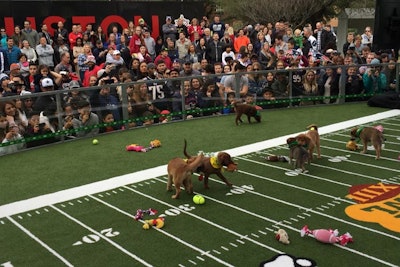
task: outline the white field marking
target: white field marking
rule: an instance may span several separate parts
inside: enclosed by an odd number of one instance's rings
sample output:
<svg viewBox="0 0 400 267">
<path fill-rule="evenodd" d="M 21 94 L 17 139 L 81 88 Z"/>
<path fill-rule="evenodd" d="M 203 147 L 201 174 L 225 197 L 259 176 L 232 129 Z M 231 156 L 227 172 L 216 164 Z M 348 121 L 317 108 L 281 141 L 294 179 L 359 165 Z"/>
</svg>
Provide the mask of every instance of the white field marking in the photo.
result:
<svg viewBox="0 0 400 267">
<path fill-rule="evenodd" d="M 245 171 L 239 170 L 238 171 L 238 172 L 251 176 L 256 177 L 260 179 L 269 181 L 275 183 L 294 188 L 300 190 L 308 192 L 325 197 L 332 199 L 339 199 L 344 202 L 350 203 L 351 204 L 355 204 L 355 202 L 350 200 L 342 199 L 339 197 L 323 193 L 313 190 L 304 188 L 304 187 L 294 185 L 283 182 L 270 178 L 269 178 L 255 174 L 250 173 Z M 248 161 L 254 162 L 258 164 L 259 163 L 257 161 L 249 160 Z M 264 164 L 264 163 L 260 162 L 259 164 L 265 165 Z M 303 174 L 309 176 L 311 176 L 308 174 Z M 349 187 L 351 186 L 350 184 Z"/>
<path fill-rule="evenodd" d="M 238 243 L 245 244 L 245 242 L 243 240 L 239 239 L 236 240 Z"/>
<path fill-rule="evenodd" d="M 351 154 L 349 153 L 350 151 L 352 155 L 353 154 L 361 155 L 366 157 L 375 158 L 376 155 L 371 153 L 372 154 L 363 154 L 359 152 L 355 152 L 331 147 L 323 146 L 320 147 L 323 148 L 342 152 L 346 154 Z M 396 170 L 384 167 L 377 165 L 367 164 L 362 162 L 354 161 L 347 159 L 346 162 L 349 162 L 361 165 L 372 167 L 380 169 L 389 170 L 397 172 L 400 172 L 400 170 Z M 398 162 L 398 161 L 397 157 L 396 159 L 381 156 L 380 159 L 380 160 L 384 160 Z"/>
<path fill-rule="evenodd" d="M 181 212 L 185 214 L 195 218 L 202 221 L 215 227 L 231 234 L 235 236 L 253 243 L 257 245 L 268 249 L 277 253 L 282 253 L 282 252 L 272 247 L 268 246 L 250 238 L 246 235 L 239 234 L 239 233 L 232 230 L 224 227 L 218 224 L 208 220 L 202 217 L 175 206 L 156 198 L 126 186 L 126 188 L 138 194 L 157 202 L 175 209 L 177 209 Z M 199 194 L 200 193 L 194 192 L 195 194 Z M 213 199 L 208 197 L 207 197 L 207 199 Z"/>
<path fill-rule="evenodd" d="M 356 227 L 361 229 L 379 234 L 396 240 L 400 240 L 400 237 L 394 236 L 387 233 L 383 232 L 356 224 L 327 214 L 316 211 L 311 208 L 307 208 L 296 204 L 275 198 L 259 193 L 253 190 L 248 190 L 248 189 L 233 185 L 234 188 L 239 188 L 249 193 L 281 203 L 290 206 L 297 208 L 301 210 L 306 210 L 307 212 L 303 212 L 302 214 L 308 217 L 311 217 L 311 214 L 307 213 L 308 212 L 322 216 L 323 217 L 327 217 L 333 220 Z M 253 216 L 279 225 L 283 225 L 281 222 L 271 219 L 265 217 L 248 211 L 237 206 L 232 205 L 208 196 L 206 198 L 214 201 L 221 204 L 243 212 Z M 208 178 L 211 180 L 218 183 L 225 184 L 223 181 L 214 179 L 215 178 Z M 295 231 L 300 232 L 299 230 L 292 227 L 288 225 L 284 225 L 285 226 Z M 305 217 L 298 215 L 296 216 L 302 219 L 305 219 Z M 338 197 L 335 199 L 341 199 L 344 203 L 344 200 Z M 257 175 L 249 174 L 255 176 Z"/>
<path fill-rule="evenodd" d="M 251 233 L 251 235 L 257 238 L 259 238 L 259 235 L 255 234 L 256 233 Z"/>
<path fill-rule="evenodd" d="M 205 260 L 205 259 L 199 256 L 196 256 L 196 258 L 204 262 Z"/>
<path fill-rule="evenodd" d="M 238 245 L 234 243 L 230 242 L 229 244 L 234 247 L 238 247 Z"/>
<path fill-rule="evenodd" d="M 213 252 L 220 255 L 222 253 L 217 250 L 213 249 Z"/>
<path fill-rule="evenodd" d="M 167 165 L 160 166 L 112 178 L 68 189 L 11 203 L 0 206 L 0 218 L 13 215 L 57 203 L 64 202 L 84 196 L 97 193 L 127 185 L 128 184 L 136 183 L 167 174 Z M 354 126 L 385 119 L 396 116 L 400 116 L 400 109 L 391 110 L 342 122 L 337 123 L 326 126 L 319 127 L 318 130 L 321 135 L 339 131 Z M 305 132 L 299 132 L 280 137 L 226 150 L 224 151 L 228 153 L 233 157 L 247 154 L 285 144 L 287 138 Z"/>
<path fill-rule="evenodd" d="M 197 264 L 196 262 L 192 260 L 189 260 L 187 261 L 194 265 L 198 265 Z"/>
<path fill-rule="evenodd" d="M 258 231 L 258 232 L 264 235 L 267 235 L 267 233 L 263 231 L 259 230 Z M 242 240 L 242 242 L 243 242 L 243 241 Z"/>
<path fill-rule="evenodd" d="M 289 219 L 295 222 L 298 222 L 299 220 L 295 218 L 291 218 Z"/>
<path fill-rule="evenodd" d="M 277 169 L 280 169 L 286 171 L 293 171 L 293 169 L 290 169 L 267 163 L 249 159 L 246 159 L 242 157 L 235 157 L 235 159 L 239 159 L 250 162 L 270 167 Z M 324 178 L 317 176 L 312 175 L 308 173 L 300 173 L 303 175 L 316 179 L 324 181 L 330 183 L 332 183 L 347 187 L 349 187 L 352 185 L 344 183 L 330 180 L 331 179 Z M 273 180 L 274 179 L 265 178 L 266 180 L 270 180 L 275 182 L 284 184 L 284 183 Z M 247 173 L 240 170 L 237 171 L 240 172 Z"/>
<path fill-rule="evenodd" d="M 378 231 L 365 227 L 328 215 L 311 210 L 308 211 L 315 213 L 319 215 L 329 217 L 330 219 L 339 221 L 343 223 L 349 224 L 356 227 L 390 237 L 397 240 L 400 240 L 400 237 L 390 235 L 383 232 Z M 339 248 L 349 251 L 353 253 L 361 256 L 381 263 L 385 265 L 394 267 L 398 267 L 398 265 L 393 264 L 380 259 L 368 254 L 363 253 L 359 251 L 337 244 L 332 244 Z M 273 221 L 273 220 L 251 212 L 233 205 L 218 200 L 211 197 L 206 196 L 207 200 L 212 200 L 220 204 L 228 206 L 259 218 L 263 218 L 268 221 Z M 277 225 L 281 225 L 296 232 L 300 232 L 300 230 L 290 226 L 282 224 L 281 222 L 276 222 L 277 226 L 276 224 L 271 227 L 281 228 Z M 165 203 L 164 202 L 150 196 L 144 194 L 135 190 L 133 190 L 128 187 L 131 190 L 139 194 L 161 203 Z M 181 209 L 182 212 L 191 216 L 198 217 L 198 216 L 188 213 Z M 256 192 L 245 189 L 244 190 L 248 192 L 255 194 Z M 175 207 L 167 203 L 164 204 L 175 208 L 180 209 L 179 207 Z M 311 215 L 303 212 L 303 214 L 310 217 Z M 247 240 L 254 242 L 254 240 L 245 238 Z M 217 182 L 223 183 L 221 180 Z M 218 228 L 221 227 L 217 224 Z M 198 194 L 196 191 L 194 194 Z M 201 220 L 205 220 L 202 217 Z M 221 248 L 225 248 L 222 245 Z"/>
<path fill-rule="evenodd" d="M 152 228 L 167 236 L 184 245 L 198 252 L 202 255 L 205 255 L 218 262 L 226 266 L 232 266 L 232 265 L 208 253 L 208 251 L 203 250 L 198 247 L 195 246 L 163 230 L 155 227 Z M 112 209 L 116 210 L 116 211 L 125 215 L 133 219 L 134 219 L 134 215 L 130 214 L 130 213 L 123 210 L 94 196 L 90 195 L 88 196 Z"/>
<path fill-rule="evenodd" d="M 334 150 L 344 151 L 344 153 L 348 153 L 350 152 L 353 154 L 360 154 L 360 151 L 351 151 L 337 148 L 329 147 L 325 147 Z M 321 140 L 324 140 L 335 143 L 341 143 L 345 147 L 346 142 L 343 142 L 338 140 L 321 137 Z M 389 149 L 386 147 L 382 147 L 382 151 L 394 152 L 397 153 L 398 151 L 399 150 L 395 150 Z M 381 156 L 381 159 L 383 159 L 391 161 L 397 161 L 397 160 L 392 158 L 384 157 Z M 365 156 L 374 157 L 376 156 L 373 154 L 364 154 Z M 362 144 L 358 144 L 360 145 L 361 148 L 362 146 Z M 393 143 L 397 145 L 399 143 Z M 326 146 L 321 146 L 321 148 L 324 147 Z M 386 144 L 386 141 L 385 142 Z"/>
<path fill-rule="evenodd" d="M 53 255 L 63 262 L 66 266 L 70 266 L 73 267 L 74 265 L 70 263 L 70 262 L 41 240 L 32 233 L 27 229 L 17 222 L 12 218 L 8 216 L 7 219 L 9 220 L 16 226 L 26 234 L 38 243 L 47 250 Z"/>
<path fill-rule="evenodd" d="M 378 178 L 363 174 L 353 172 L 340 169 L 339 169 L 332 167 L 327 166 L 314 163 L 311 163 L 312 166 L 320 167 L 323 168 L 347 174 L 355 176 L 354 175 L 358 176 L 356 177 L 361 177 L 369 179 L 378 181 L 382 181 L 382 179 Z M 346 162 L 348 161 L 347 159 Z"/>
<path fill-rule="evenodd" d="M 125 254 L 129 256 L 145 266 L 147 266 L 151 267 L 152 265 L 139 257 L 136 255 L 127 250 L 123 247 L 106 236 L 87 225 L 57 207 L 53 205 L 49 205 L 51 207 L 69 219 L 73 221 L 79 225 L 84 228 L 103 239 L 111 245 L 119 250 Z"/>
<path fill-rule="evenodd" d="M 221 246 L 222 249 L 226 251 L 229 251 L 229 249 L 223 246 Z"/>
<path fill-rule="evenodd" d="M 324 211 L 324 209 L 320 207 L 317 207 L 315 208 L 321 211 Z"/>
<path fill-rule="evenodd" d="M 329 207 L 324 205 L 321 205 L 322 208 L 329 209 Z"/>
</svg>

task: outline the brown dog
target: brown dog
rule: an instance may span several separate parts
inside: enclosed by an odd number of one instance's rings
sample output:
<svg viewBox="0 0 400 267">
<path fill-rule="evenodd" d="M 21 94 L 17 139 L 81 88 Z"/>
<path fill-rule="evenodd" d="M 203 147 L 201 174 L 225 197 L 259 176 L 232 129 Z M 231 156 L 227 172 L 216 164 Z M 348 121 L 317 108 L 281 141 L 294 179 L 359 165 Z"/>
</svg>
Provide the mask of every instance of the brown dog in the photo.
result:
<svg viewBox="0 0 400 267">
<path fill-rule="evenodd" d="M 211 174 L 215 174 L 230 187 L 232 186 L 232 182 L 231 184 L 222 173 L 223 167 L 226 167 L 226 170 L 232 172 L 237 170 L 237 164 L 233 162 L 232 158 L 228 153 L 224 152 L 220 152 L 214 157 L 204 157 L 201 163 L 197 169 L 196 172 L 201 174 L 199 178 L 201 181 L 201 177 L 204 177 L 204 187 L 208 189 L 209 188 L 208 183 L 208 179 Z M 187 153 L 186 149 L 187 143 L 185 139 L 184 148 L 184 155 L 189 159 L 187 160 L 192 160 L 198 156 L 193 157 Z"/>
<path fill-rule="evenodd" d="M 296 137 L 292 137 L 287 139 L 287 143 L 289 147 L 289 163 L 293 165 L 295 169 L 301 169 L 303 173 L 304 172 L 306 171 L 305 166 L 305 162 L 308 160 L 309 156 L 309 152 L 305 149 L 303 145 L 299 143 L 298 142 Z M 292 161 L 295 160 L 295 162 Z"/>
<path fill-rule="evenodd" d="M 247 115 L 248 121 L 248 123 L 251 123 L 251 117 L 254 117 L 257 122 L 260 123 L 261 121 L 261 117 L 258 110 L 257 110 L 255 106 L 249 104 L 239 103 L 235 100 L 231 102 L 235 110 L 236 116 L 235 122 L 237 126 L 238 124 L 239 126 L 239 122 L 242 123 L 241 117 L 243 114 Z"/>
<path fill-rule="evenodd" d="M 191 177 L 192 174 L 202 163 L 204 156 L 203 154 L 197 157 L 192 161 L 190 163 L 181 158 L 175 158 L 170 160 L 167 167 L 168 173 L 167 191 L 172 191 L 172 183 L 174 184 L 176 193 L 171 197 L 175 199 L 179 198 L 179 196 L 181 189 L 181 185 L 183 185 L 185 189 L 189 194 L 193 194 L 193 187 Z"/>
<path fill-rule="evenodd" d="M 314 149 L 316 148 L 317 152 L 317 158 L 321 158 L 320 145 L 320 136 L 318 132 L 318 128 L 317 125 L 313 124 L 307 126 L 307 129 L 306 136 L 309 137 L 310 141 L 308 145 L 309 155 L 311 161 L 313 158 Z"/>
<path fill-rule="evenodd" d="M 366 153 L 368 143 L 371 142 L 376 152 L 376 159 L 379 159 L 381 155 L 382 145 L 384 141 L 385 140 L 382 132 L 373 127 L 356 127 L 352 129 L 350 133 L 351 137 L 355 138 L 359 138 L 362 142 L 363 146 L 363 151 L 362 149 L 361 153 Z"/>
</svg>

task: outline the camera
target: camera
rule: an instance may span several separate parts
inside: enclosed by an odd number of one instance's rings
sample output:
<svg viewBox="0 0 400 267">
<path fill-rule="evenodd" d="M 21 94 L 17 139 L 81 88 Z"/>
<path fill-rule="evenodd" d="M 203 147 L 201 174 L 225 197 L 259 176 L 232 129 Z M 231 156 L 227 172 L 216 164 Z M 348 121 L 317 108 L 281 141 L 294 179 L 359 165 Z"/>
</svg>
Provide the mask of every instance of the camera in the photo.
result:
<svg viewBox="0 0 400 267">
<path fill-rule="evenodd" d="M 60 71 L 60 74 L 63 75 L 67 75 L 67 71 Z"/>
<path fill-rule="evenodd" d="M 112 79 L 107 79 L 103 80 L 105 84 L 111 84 L 115 81 Z"/>
</svg>

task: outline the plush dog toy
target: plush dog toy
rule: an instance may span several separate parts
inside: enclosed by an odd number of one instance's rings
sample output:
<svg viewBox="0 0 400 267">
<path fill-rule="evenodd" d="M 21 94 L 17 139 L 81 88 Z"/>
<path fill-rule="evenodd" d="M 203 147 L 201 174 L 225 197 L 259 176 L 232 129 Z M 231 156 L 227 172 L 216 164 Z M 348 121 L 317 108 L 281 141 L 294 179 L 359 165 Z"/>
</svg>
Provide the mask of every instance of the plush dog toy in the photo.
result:
<svg viewBox="0 0 400 267">
<path fill-rule="evenodd" d="M 346 144 L 346 148 L 351 151 L 355 151 L 359 149 L 359 148 L 354 138 L 350 139 Z"/>
<path fill-rule="evenodd" d="M 164 218 L 160 217 L 159 218 L 147 220 L 145 220 L 143 225 L 143 229 L 147 230 L 151 228 L 150 227 L 154 226 L 159 229 L 161 229 L 164 225 Z"/>
<path fill-rule="evenodd" d="M 283 229 L 279 229 L 273 233 L 275 233 L 276 234 L 275 239 L 284 244 L 290 244 L 289 238 L 287 232 Z"/>
<path fill-rule="evenodd" d="M 148 147 L 141 146 L 137 144 L 131 144 L 126 146 L 126 151 L 143 152 L 147 152 L 153 149 L 153 148 L 157 148 L 161 146 L 161 141 L 156 139 L 150 142 L 150 146 Z"/>
<path fill-rule="evenodd" d="M 348 243 L 353 241 L 353 240 L 352 236 L 348 233 L 346 233 L 340 236 L 338 236 L 339 234 L 338 230 L 326 229 L 321 229 L 309 230 L 307 225 L 305 225 L 301 230 L 301 236 L 303 237 L 306 235 L 312 235 L 316 238 L 315 239 L 323 243 L 333 244 L 335 243 L 339 243 L 339 244 L 344 246 Z"/>
</svg>

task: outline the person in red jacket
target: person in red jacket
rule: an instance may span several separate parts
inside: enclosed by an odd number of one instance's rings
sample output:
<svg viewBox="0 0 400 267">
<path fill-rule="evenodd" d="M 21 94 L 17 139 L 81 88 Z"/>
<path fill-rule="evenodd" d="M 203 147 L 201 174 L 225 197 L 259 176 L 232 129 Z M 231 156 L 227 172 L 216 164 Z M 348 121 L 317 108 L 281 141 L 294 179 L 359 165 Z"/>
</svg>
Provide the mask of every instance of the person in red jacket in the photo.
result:
<svg viewBox="0 0 400 267">
<path fill-rule="evenodd" d="M 130 40 L 129 45 L 130 52 L 131 54 L 140 52 L 140 46 L 145 44 L 142 34 L 142 27 L 140 26 L 136 26 L 135 31 L 135 32 Z"/>
<path fill-rule="evenodd" d="M 170 57 L 168 55 L 168 48 L 163 48 L 160 53 L 161 54 L 157 56 L 154 61 L 155 64 L 158 65 L 158 61 L 161 60 L 163 60 L 168 69 L 172 70 L 172 61 Z"/>
</svg>

